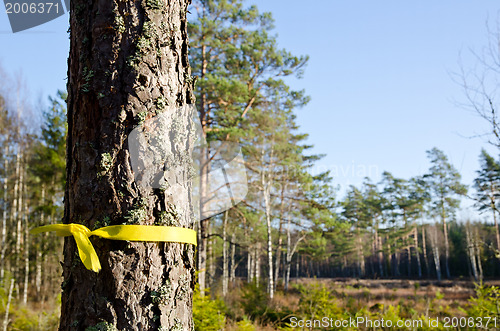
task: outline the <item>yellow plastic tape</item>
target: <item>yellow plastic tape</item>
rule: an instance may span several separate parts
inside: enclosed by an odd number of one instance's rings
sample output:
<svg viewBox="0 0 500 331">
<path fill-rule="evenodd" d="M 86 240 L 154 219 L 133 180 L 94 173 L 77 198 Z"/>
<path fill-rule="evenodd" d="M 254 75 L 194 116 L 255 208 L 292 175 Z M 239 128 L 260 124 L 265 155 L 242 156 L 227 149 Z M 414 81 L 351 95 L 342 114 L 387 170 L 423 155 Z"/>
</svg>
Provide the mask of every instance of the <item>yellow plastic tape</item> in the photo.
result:
<svg viewBox="0 0 500 331">
<path fill-rule="evenodd" d="M 178 227 L 162 226 L 132 225 L 117 225 L 104 227 L 91 231 L 86 227 L 80 224 L 56 224 L 38 227 L 29 231 L 33 234 L 55 231 L 57 236 L 74 236 L 80 257 L 86 268 L 95 272 L 99 272 L 101 268 L 99 260 L 94 248 L 88 238 L 93 235 L 108 239 L 116 240 L 139 241 L 166 242 L 175 242 L 197 245 L 196 231 L 190 229 Z"/>
</svg>

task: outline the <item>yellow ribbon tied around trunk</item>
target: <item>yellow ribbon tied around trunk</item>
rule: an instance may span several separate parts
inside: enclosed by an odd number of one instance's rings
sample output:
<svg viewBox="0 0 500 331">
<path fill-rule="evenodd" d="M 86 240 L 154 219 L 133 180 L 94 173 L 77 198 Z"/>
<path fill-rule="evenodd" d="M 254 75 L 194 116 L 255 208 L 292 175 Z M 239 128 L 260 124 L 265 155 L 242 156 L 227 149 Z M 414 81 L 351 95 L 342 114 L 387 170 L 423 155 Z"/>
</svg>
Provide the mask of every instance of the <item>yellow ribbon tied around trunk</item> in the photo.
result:
<svg viewBox="0 0 500 331">
<path fill-rule="evenodd" d="M 98 257 L 89 237 L 94 235 L 102 238 L 114 240 L 140 241 L 161 242 L 171 242 L 186 243 L 196 245 L 196 232 L 190 229 L 178 227 L 164 226 L 132 225 L 116 225 L 104 227 L 91 231 L 86 227 L 80 224 L 56 224 L 38 227 L 29 231 L 33 234 L 55 231 L 57 236 L 73 236 L 76 242 L 80 258 L 86 268 L 95 272 L 100 272 L 101 266 Z"/>
</svg>

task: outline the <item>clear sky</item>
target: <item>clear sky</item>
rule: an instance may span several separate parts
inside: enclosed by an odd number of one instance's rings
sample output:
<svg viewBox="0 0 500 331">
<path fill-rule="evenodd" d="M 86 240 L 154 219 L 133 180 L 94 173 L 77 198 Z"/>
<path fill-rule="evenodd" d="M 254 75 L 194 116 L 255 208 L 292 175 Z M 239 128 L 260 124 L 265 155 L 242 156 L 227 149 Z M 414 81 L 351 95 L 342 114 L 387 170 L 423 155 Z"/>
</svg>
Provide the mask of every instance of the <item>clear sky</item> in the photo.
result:
<svg viewBox="0 0 500 331">
<path fill-rule="evenodd" d="M 471 184 L 479 165 L 478 158 L 481 148 L 485 147 L 495 155 L 499 154 L 483 140 L 464 138 L 488 131 L 485 122 L 473 114 L 457 106 L 455 101 L 463 101 L 463 90 L 452 79 L 451 74 L 460 70 L 459 59 L 461 54 L 463 65 L 467 70 L 476 64 L 469 49 L 480 51 L 488 42 L 486 23 L 487 19 L 494 27 L 500 8 L 499 0 L 455 0 L 425 1 L 317 0 L 308 2 L 292 0 L 245 1 L 273 13 L 279 45 L 298 55 L 307 54 L 310 58 L 303 80 L 290 80 L 290 84 L 297 89 L 305 88 L 312 101 L 297 113 L 302 132 L 310 133 L 309 143 L 315 145 L 314 152 L 328 155 L 317 165 L 320 170 L 330 169 L 342 193 L 349 184 L 359 185 L 367 175 L 377 182 L 385 169 L 398 177 L 407 178 L 425 173 L 429 166 L 425 151 L 435 146 L 443 150 L 463 176 L 464 183 Z M 67 32 L 68 14 L 29 31 L 12 34 L 4 9 L 0 13 L 0 64 L 10 72 L 22 72 L 31 91 L 36 95 L 54 95 L 57 90 L 65 88 L 69 41 Z"/>
</svg>

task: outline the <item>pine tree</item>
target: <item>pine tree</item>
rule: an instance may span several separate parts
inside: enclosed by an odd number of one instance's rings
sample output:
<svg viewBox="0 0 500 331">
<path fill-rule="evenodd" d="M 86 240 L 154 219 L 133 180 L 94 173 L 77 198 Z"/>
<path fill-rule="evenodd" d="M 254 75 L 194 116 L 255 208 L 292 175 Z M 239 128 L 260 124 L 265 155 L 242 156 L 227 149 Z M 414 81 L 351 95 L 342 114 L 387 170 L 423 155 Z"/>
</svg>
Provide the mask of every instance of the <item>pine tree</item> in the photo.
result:
<svg viewBox="0 0 500 331">
<path fill-rule="evenodd" d="M 357 273 L 359 277 L 364 277 L 366 272 L 365 261 L 365 249 L 366 249 L 364 237 L 368 227 L 371 223 L 370 217 L 366 203 L 362 193 L 359 189 L 351 185 L 348 191 L 347 190 L 346 196 L 342 203 L 343 210 L 342 215 L 345 219 L 349 221 L 355 238 L 355 250 L 357 266 Z"/>
<path fill-rule="evenodd" d="M 500 197 L 500 163 L 491 156 L 483 149 L 480 156 L 480 163 L 481 169 L 477 171 L 477 176 L 474 182 L 474 187 L 476 190 L 476 198 L 477 200 L 476 205 L 480 211 L 491 210 L 495 227 L 496 243 L 496 248 L 499 253 L 500 251 L 500 235 L 498 226 L 497 215 L 498 211 L 497 204 Z"/>
<path fill-rule="evenodd" d="M 383 172 L 383 177 L 385 200 L 391 203 L 385 204 L 390 211 L 390 217 L 394 224 L 395 231 L 394 232 L 397 250 L 403 249 L 406 251 L 407 263 L 407 275 L 411 278 L 411 271 L 412 257 L 411 248 L 414 247 L 417 251 L 417 266 L 419 277 L 421 273 L 420 259 L 418 255 L 418 245 L 416 245 L 418 235 L 414 224 L 416 220 L 422 216 L 425 199 L 425 195 L 421 192 L 418 179 L 414 178 L 407 180 L 399 178 L 395 178 L 390 172 Z"/>
<path fill-rule="evenodd" d="M 188 181 L 163 189 L 154 189 L 137 181 L 132 170 L 128 137 L 136 125 L 148 130 L 143 124 L 159 114 L 172 117 L 178 124 L 166 133 L 173 134 L 172 148 L 190 148 L 191 140 L 189 105 L 194 102 L 188 56 L 187 22 L 186 17 L 188 1 L 167 2 L 150 0 L 141 2 L 99 0 L 92 2 L 76 0 L 71 2 L 70 29 L 70 48 L 68 82 L 68 132 L 64 223 L 80 223 L 91 229 L 118 224 L 163 225 L 169 219 L 171 225 L 193 228 L 194 221 L 189 200 L 191 185 Z M 130 330 L 189 330 L 193 329 L 192 312 L 192 296 L 194 285 L 194 246 L 189 244 L 115 241 L 91 237 L 103 269 L 98 273 L 86 269 L 80 261 L 74 239 L 66 236 L 64 246 L 62 307 L 60 325 L 61 330 L 111 329 Z M 186 161 L 175 158 L 164 163 L 167 170 L 176 163 L 179 177 L 188 178 L 191 168 Z"/>
<path fill-rule="evenodd" d="M 293 102 L 288 103 L 290 97 L 286 95 L 274 95 L 273 100 L 263 107 L 261 111 L 249 113 L 250 121 L 244 127 L 249 134 L 243 146 L 247 166 L 251 170 L 250 183 L 252 188 L 261 192 L 254 202 L 256 208 L 262 210 L 267 230 L 266 244 L 267 248 L 268 291 L 271 298 L 273 296 L 275 285 L 273 254 L 273 229 L 272 224 L 274 219 L 283 217 L 276 212 L 279 208 L 280 189 L 275 187 L 287 185 L 286 179 L 290 180 L 295 176 L 289 177 L 283 175 L 289 171 L 299 170 L 302 164 L 301 159 L 301 147 L 299 143 L 304 137 L 294 135 L 293 131 L 296 127 L 291 112 L 294 106 Z M 285 100 L 285 105 L 281 102 Z"/>
<path fill-rule="evenodd" d="M 383 225 L 383 217 L 384 199 L 376 185 L 370 182 L 369 178 L 366 178 L 363 184 L 363 194 L 368 211 L 367 212 L 372 220 L 370 225 L 373 230 L 373 243 L 372 245 L 373 249 L 372 253 L 374 254 L 378 269 L 378 274 L 383 277 L 385 273 L 383 268 L 384 262 L 382 239 L 380 235 L 380 226 Z"/>
<path fill-rule="evenodd" d="M 250 113 L 268 101 L 265 96 L 270 94 L 269 91 L 285 90 L 289 89 L 283 82 L 282 77 L 302 74 L 302 68 L 307 61 L 307 57 L 296 57 L 284 50 L 278 49 L 276 39 L 271 33 L 273 20 L 269 13 L 260 13 L 254 5 L 246 9 L 240 0 L 198 0 L 193 2 L 193 13 L 196 18 L 189 25 L 192 70 L 197 82 L 196 86 L 197 106 L 204 135 L 207 141 L 220 140 L 237 141 L 241 138 L 246 139 L 248 133 L 241 130 Z M 204 293 L 206 285 L 206 268 L 209 219 L 200 221 L 199 235 L 198 260 L 200 293 Z M 302 92 L 290 91 L 289 94 L 296 100 L 306 101 Z M 205 161 L 201 169 L 202 179 L 209 171 L 209 162 Z M 202 197 L 206 195 L 206 185 L 202 181 L 200 189 Z M 208 152 L 204 152 L 203 160 L 209 160 Z M 205 204 L 201 200 L 201 209 Z"/>
<path fill-rule="evenodd" d="M 427 182 L 431 194 L 430 209 L 431 215 L 435 216 L 440 218 L 443 225 L 444 240 L 445 248 L 445 269 L 447 278 L 451 277 L 450 273 L 449 262 L 450 251 L 448 234 L 447 221 L 454 216 L 456 209 L 459 207 L 460 201 L 457 196 L 465 195 L 467 191 L 467 187 L 460 182 L 461 176 L 449 161 L 445 154 L 436 147 L 426 152 L 431 163 L 430 171 L 424 177 Z"/>
</svg>

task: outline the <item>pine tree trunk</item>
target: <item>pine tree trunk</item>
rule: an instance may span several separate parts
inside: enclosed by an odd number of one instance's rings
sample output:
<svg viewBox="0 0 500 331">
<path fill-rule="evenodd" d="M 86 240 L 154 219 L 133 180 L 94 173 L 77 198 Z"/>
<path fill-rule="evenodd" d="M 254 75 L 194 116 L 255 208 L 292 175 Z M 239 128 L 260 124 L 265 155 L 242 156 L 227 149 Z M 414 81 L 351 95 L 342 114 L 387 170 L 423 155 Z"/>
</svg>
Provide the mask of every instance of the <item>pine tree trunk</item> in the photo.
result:
<svg viewBox="0 0 500 331">
<path fill-rule="evenodd" d="M 254 251 L 252 246 L 250 246 L 248 247 L 247 256 L 247 282 L 250 283 L 253 281 L 254 277 L 254 269 L 253 264 L 254 262 L 253 257 L 253 253 Z"/>
<path fill-rule="evenodd" d="M 266 219 L 267 235 L 267 249 L 268 271 L 268 285 L 267 291 L 271 299 L 274 295 L 273 259 L 272 252 L 272 238 L 271 215 L 270 186 L 271 184 L 269 179 L 265 180 L 265 172 L 263 172 L 262 177 L 262 185 L 264 188 L 265 215 Z"/>
<path fill-rule="evenodd" d="M 466 234 L 467 251 L 473 276 L 475 281 L 478 281 L 478 275 L 476 261 L 476 257 L 473 239 L 471 233 L 469 224 L 466 224 L 465 228 Z"/>
<path fill-rule="evenodd" d="M 29 228 L 28 223 L 29 219 L 28 214 L 29 216 L 29 209 L 27 203 L 25 203 L 25 213 L 24 217 L 25 221 L 24 230 L 25 228 L 24 239 L 24 275 L 23 298 L 23 304 L 26 305 L 27 303 L 28 294 L 29 278 L 29 249 L 30 245 L 29 236 Z"/>
<path fill-rule="evenodd" d="M 422 278 L 422 271 L 420 255 L 419 251 L 418 236 L 418 228 L 417 225 L 414 229 L 414 247 L 416 255 L 417 262 L 417 266 L 418 278 Z"/>
<path fill-rule="evenodd" d="M 377 263 L 377 261 L 373 261 L 378 259 L 377 248 L 377 246 L 378 242 L 377 233 L 376 228 L 373 235 L 372 245 L 371 250 L 372 248 L 370 260 L 372 271 L 371 269 L 372 275 L 372 277 L 377 277 L 377 271 L 376 271 L 374 266 L 372 265 L 375 263 Z"/>
<path fill-rule="evenodd" d="M 479 242 L 480 244 L 479 236 L 477 228 L 475 229 L 474 242 L 474 249 L 477 260 L 477 264 L 479 272 L 479 281 L 483 282 L 483 271 L 481 257 L 481 252 Z"/>
<path fill-rule="evenodd" d="M 208 243 L 207 239 L 208 233 L 208 224 L 209 220 L 205 219 L 200 221 L 199 234 L 199 240 L 197 252 L 198 256 L 198 281 L 200 292 L 200 296 L 204 298 L 206 286 L 207 260 L 207 247 Z"/>
<path fill-rule="evenodd" d="M 292 260 L 299 243 L 305 236 L 299 237 L 293 246 L 292 248 L 291 245 L 291 237 L 289 229 L 291 224 L 290 220 L 288 221 L 287 234 L 287 247 L 285 263 L 286 274 L 285 279 L 285 291 L 289 290 L 288 289 L 290 279 L 290 275 Z M 297 257 L 297 273 L 296 277 L 298 278 L 299 272 L 298 274 L 299 268 L 299 262 L 298 264 L 299 259 Z"/>
<path fill-rule="evenodd" d="M 81 223 L 92 229 L 100 226 L 96 223 L 106 220 L 112 225 L 121 223 L 152 225 L 159 222 L 165 214 L 180 227 L 194 228 L 194 220 L 190 198 L 191 190 L 189 161 L 172 160 L 177 163 L 179 183 L 164 190 L 148 188 L 135 180 L 130 162 L 127 138 L 132 129 L 146 119 L 153 118 L 157 111 L 176 120 L 177 130 L 168 131 L 176 137 L 191 136 L 191 110 L 184 106 L 193 102 L 192 85 L 188 60 L 188 48 L 186 16 L 188 1 L 178 0 L 169 2 L 157 1 L 140 2 L 109 0 L 84 1 L 76 0 L 71 2 L 68 89 L 67 183 L 66 187 L 64 223 Z M 164 329 L 189 330 L 193 329 L 192 310 L 192 293 L 194 286 L 194 247 L 190 244 L 116 241 L 91 237 L 103 270 L 97 273 L 87 270 L 79 259 L 74 239 L 66 236 L 64 245 L 63 284 L 60 330 L 85 330 L 90 327 L 139 331 Z M 190 138 L 172 140 L 171 151 L 193 148 Z M 168 106 L 161 110 L 159 104 Z"/>
<path fill-rule="evenodd" d="M 290 278 L 291 264 L 292 260 L 291 251 L 291 221 L 290 217 L 288 217 L 287 224 L 287 231 L 286 229 L 287 240 L 285 253 L 286 259 L 286 268 L 285 266 L 286 272 L 284 284 L 285 290 L 286 292 L 288 289 Z"/>
<path fill-rule="evenodd" d="M 381 239 L 378 234 L 378 224 L 375 229 L 375 235 L 374 233 L 375 238 L 374 243 L 375 241 L 374 248 L 374 254 L 376 255 L 379 272 L 381 277 L 384 277 L 383 267 L 382 262 L 383 264 L 383 256 L 381 247 L 382 247 L 381 243 Z"/>
<path fill-rule="evenodd" d="M 274 282 L 274 290 L 276 290 L 277 283 L 278 283 L 282 251 L 282 235 L 284 211 L 284 204 L 285 200 L 284 195 L 286 187 L 286 186 L 287 185 L 282 183 L 281 188 L 280 201 L 280 215 L 279 220 L 278 239 L 278 243 L 276 249 L 276 259 L 275 263 Z"/>
<path fill-rule="evenodd" d="M 291 263 L 288 263 L 287 261 L 285 269 L 284 282 L 284 290 L 288 292 L 290 279 L 291 267 Z"/>
<path fill-rule="evenodd" d="M 232 285 L 232 287 L 234 287 L 235 281 L 235 273 L 237 266 L 235 262 L 236 249 L 235 240 L 235 236 L 234 231 L 231 236 L 231 254 L 230 267 L 230 271 L 229 280 Z"/>
<path fill-rule="evenodd" d="M 228 290 L 229 274 L 228 258 L 227 237 L 227 225 L 228 211 L 226 211 L 224 215 L 223 222 L 223 268 L 222 285 L 222 289 L 224 298 L 227 294 Z"/>
<path fill-rule="evenodd" d="M 377 247 L 378 253 L 378 260 L 379 270 L 382 277 L 383 277 L 387 274 L 384 273 L 384 259 L 383 248 L 382 237 L 378 235 L 378 243 Z"/>
<path fill-rule="evenodd" d="M 449 245 L 448 232 L 446 218 L 444 208 L 442 211 L 442 217 L 445 246 L 445 268 L 447 280 L 451 278 L 449 266 Z M 443 203 L 443 207 L 444 205 L 444 201 Z"/>
<path fill-rule="evenodd" d="M 300 275 L 300 260 L 301 256 L 298 255 L 297 257 L 296 264 L 296 277 L 294 278 L 298 279 Z"/>
<path fill-rule="evenodd" d="M 400 254 L 397 250 L 394 254 L 394 265 L 395 275 L 396 277 L 400 277 Z M 394 246 L 397 247 L 397 245 Z M 395 249 L 397 249 L 396 247 Z"/>
<path fill-rule="evenodd" d="M 437 226 L 435 226 L 430 230 L 429 234 L 434 260 L 436 272 L 437 280 L 441 282 L 441 268 L 440 261 L 439 250 L 437 242 Z"/>
<path fill-rule="evenodd" d="M 407 256 L 407 274 L 410 279 L 411 275 L 411 246 L 409 243 L 408 246 L 406 250 Z"/>
<path fill-rule="evenodd" d="M 403 244 L 408 247 L 406 249 L 407 259 L 407 274 L 410 279 L 411 275 L 411 245 L 409 243 L 405 243 Z M 408 228 L 408 223 L 405 209 L 403 209 L 404 226 L 405 230 Z M 409 242 L 409 233 L 408 235 L 408 240 Z"/>
<path fill-rule="evenodd" d="M 261 284 L 260 283 L 261 270 L 260 272 L 261 265 L 261 242 L 257 243 L 255 253 L 255 259 L 254 257 L 255 263 L 255 280 L 257 284 Z"/>
<path fill-rule="evenodd" d="M 426 273 L 428 279 L 430 276 L 430 268 L 427 253 L 426 245 L 426 241 L 425 226 L 422 225 L 422 241 L 423 249 L 422 247 L 423 253 L 424 261 L 426 268 Z"/>
<path fill-rule="evenodd" d="M 497 218 L 496 215 L 496 211 L 497 210 L 493 209 L 493 215 L 495 230 L 496 239 L 497 249 L 499 253 L 500 251 L 500 235 Z M 493 207 L 495 207 L 494 204 Z"/>
<path fill-rule="evenodd" d="M 214 250 L 215 242 L 215 238 L 211 236 L 213 230 L 212 228 L 212 224 L 209 223 L 208 230 L 209 235 L 210 237 L 208 240 L 208 245 L 207 249 L 208 257 L 207 264 L 208 262 L 208 273 L 206 283 L 209 287 L 213 285 L 216 276 L 215 271 L 216 273 L 215 264 L 215 248 Z"/>
<path fill-rule="evenodd" d="M 359 266 L 359 275 L 361 278 L 365 276 L 365 261 L 363 249 L 363 245 L 361 237 L 361 235 L 358 235 L 358 248 Z"/>
<path fill-rule="evenodd" d="M 389 242 L 387 241 L 387 254 L 388 260 L 386 265 L 389 269 L 390 267 L 390 275 L 393 276 L 394 276 L 393 259 L 393 255 L 391 251 L 391 246 Z M 388 271 L 386 273 L 389 277 L 389 271 Z M 387 240 L 387 238 L 385 239 Z"/>
<path fill-rule="evenodd" d="M 468 248 L 466 248 L 467 260 L 466 258 L 467 263 L 467 267 L 469 278 L 473 279 L 473 272 L 472 274 L 471 264 Z"/>
</svg>

